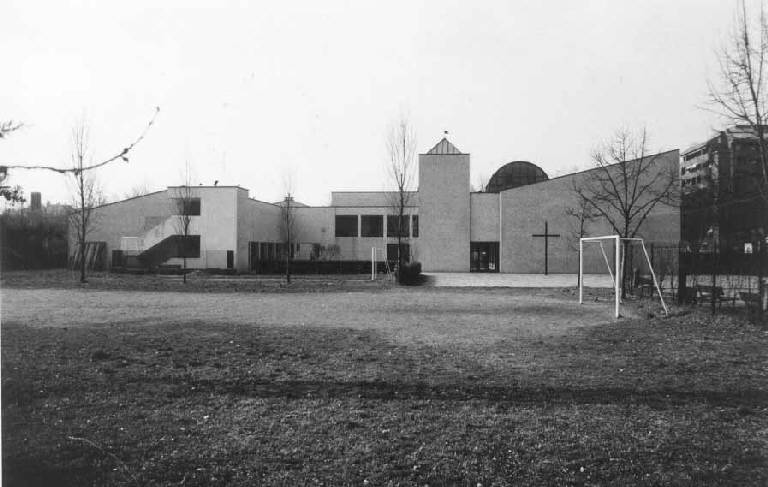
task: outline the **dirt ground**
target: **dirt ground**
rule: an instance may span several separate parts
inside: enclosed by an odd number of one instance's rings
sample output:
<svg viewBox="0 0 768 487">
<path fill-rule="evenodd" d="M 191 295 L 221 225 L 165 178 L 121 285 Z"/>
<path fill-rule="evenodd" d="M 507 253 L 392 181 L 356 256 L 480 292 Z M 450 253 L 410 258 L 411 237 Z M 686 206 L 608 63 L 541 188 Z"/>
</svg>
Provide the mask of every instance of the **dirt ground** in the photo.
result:
<svg viewBox="0 0 768 487">
<path fill-rule="evenodd" d="M 639 308 L 616 323 L 608 299 L 579 306 L 572 290 L 497 290 L 400 288 L 314 293 L 210 293 L 14 288 L 2 288 L 2 396 L 3 482 L 9 485 L 661 485 L 767 485 L 768 474 L 768 333 L 728 316 L 711 317 L 697 309 L 664 319 Z"/>
<path fill-rule="evenodd" d="M 67 289 L 4 289 L 2 295 L 3 317 L 5 321 L 50 327 L 101 326 L 106 328 L 122 324 L 160 325 L 166 322 L 178 322 L 235 325 L 342 328 L 373 330 L 396 339 L 409 341 L 490 343 L 522 335 L 559 335 L 574 327 L 589 326 L 611 321 L 612 306 L 607 298 L 597 303 L 591 300 L 581 307 L 572 291 L 480 289 L 474 291 L 400 288 L 381 291 L 327 292 L 319 296 L 313 293 L 199 293 L 98 291 Z"/>
</svg>

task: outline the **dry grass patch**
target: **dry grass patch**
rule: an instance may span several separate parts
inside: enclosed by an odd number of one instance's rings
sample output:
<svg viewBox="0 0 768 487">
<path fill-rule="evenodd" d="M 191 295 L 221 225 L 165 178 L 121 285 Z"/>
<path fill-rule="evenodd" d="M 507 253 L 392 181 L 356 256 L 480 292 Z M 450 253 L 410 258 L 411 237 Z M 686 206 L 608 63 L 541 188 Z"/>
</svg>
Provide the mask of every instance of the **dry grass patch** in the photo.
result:
<svg viewBox="0 0 768 487">
<path fill-rule="evenodd" d="M 283 324 L 279 323 L 280 296 L 261 296 L 257 309 L 269 318 L 262 321 L 243 301 L 230 301 L 234 322 L 208 318 L 209 295 L 195 295 L 197 316 L 174 316 L 176 294 L 160 294 L 171 301 L 166 316 L 137 308 L 133 317 L 106 322 L 87 306 L 77 311 L 66 306 L 72 291 L 51 295 L 56 303 L 43 306 L 24 290 L 11 297 L 13 308 L 29 302 L 26 310 L 9 312 L 5 295 L 2 340 L 3 480 L 10 485 L 307 485 L 390 485 L 609 485 L 765 485 L 768 481 L 768 401 L 766 369 L 768 337 L 762 330 L 722 317 L 692 314 L 671 319 L 633 320 L 589 326 L 577 306 L 572 325 L 557 326 L 558 314 L 538 314 L 543 333 L 519 310 L 551 299 L 563 315 L 568 308 L 556 291 L 525 298 L 525 294 L 463 291 L 295 296 L 304 307 L 283 308 Z M 123 298 L 106 293 L 102 303 L 122 309 Z M 144 303 L 152 297 L 125 292 Z M 57 317 L 52 308 L 68 308 Z"/>
</svg>

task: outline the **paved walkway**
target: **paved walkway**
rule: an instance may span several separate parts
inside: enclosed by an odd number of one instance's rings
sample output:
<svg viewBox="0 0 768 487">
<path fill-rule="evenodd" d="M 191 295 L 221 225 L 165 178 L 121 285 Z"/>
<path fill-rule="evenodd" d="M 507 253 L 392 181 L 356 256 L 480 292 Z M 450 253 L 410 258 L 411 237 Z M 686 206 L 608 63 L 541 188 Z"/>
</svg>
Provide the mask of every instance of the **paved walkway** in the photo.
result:
<svg viewBox="0 0 768 487">
<path fill-rule="evenodd" d="M 429 278 L 430 285 L 442 287 L 517 287 L 524 288 L 529 287 L 533 288 L 544 287 L 573 287 L 577 285 L 578 276 L 573 274 L 523 274 L 487 273 L 425 273 Z M 585 278 L 585 285 L 589 287 L 599 287 L 612 288 L 612 278 L 606 274 L 587 274 Z"/>
</svg>

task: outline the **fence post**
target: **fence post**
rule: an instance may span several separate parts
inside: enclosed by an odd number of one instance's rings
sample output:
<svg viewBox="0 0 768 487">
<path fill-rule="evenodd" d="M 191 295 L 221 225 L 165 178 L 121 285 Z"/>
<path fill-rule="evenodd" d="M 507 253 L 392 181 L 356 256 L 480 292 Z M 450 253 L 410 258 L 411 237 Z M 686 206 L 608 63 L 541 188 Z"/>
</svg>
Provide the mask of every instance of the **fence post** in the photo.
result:
<svg viewBox="0 0 768 487">
<path fill-rule="evenodd" d="M 764 285 L 764 271 L 763 267 L 764 263 L 764 253 L 765 241 L 763 237 L 758 241 L 757 250 L 757 273 L 758 283 L 757 287 L 758 293 L 758 309 L 757 313 L 758 321 L 762 326 L 764 318 L 764 296 L 765 292 Z"/>
<path fill-rule="evenodd" d="M 717 243 L 713 242 L 712 255 L 712 259 L 711 263 L 712 267 L 711 272 L 711 277 L 712 281 L 711 288 L 711 309 L 712 315 L 716 315 L 716 301 L 717 303 L 716 285 L 718 258 L 718 248 Z"/>
<path fill-rule="evenodd" d="M 678 283 L 677 298 L 678 304 L 684 304 L 686 299 L 686 289 L 687 271 L 686 267 L 687 263 L 686 255 L 682 245 L 678 245 Z"/>
</svg>

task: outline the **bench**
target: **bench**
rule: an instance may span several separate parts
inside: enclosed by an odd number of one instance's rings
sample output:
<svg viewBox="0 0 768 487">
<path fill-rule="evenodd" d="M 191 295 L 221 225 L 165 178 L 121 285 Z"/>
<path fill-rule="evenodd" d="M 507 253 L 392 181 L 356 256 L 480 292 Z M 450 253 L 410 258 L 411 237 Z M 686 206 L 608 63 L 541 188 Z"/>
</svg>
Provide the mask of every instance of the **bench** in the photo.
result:
<svg viewBox="0 0 768 487">
<path fill-rule="evenodd" d="M 635 286 L 639 289 L 640 293 L 640 298 L 644 297 L 645 292 L 646 288 L 649 292 L 649 295 L 652 299 L 653 297 L 655 286 L 652 275 L 637 275 Z"/>
<path fill-rule="evenodd" d="M 723 302 L 730 302 L 732 306 L 735 306 L 736 296 L 726 296 L 722 287 L 720 286 L 714 286 L 699 285 L 695 286 L 696 292 L 696 304 L 702 304 L 711 303 L 713 298 L 712 294 L 714 288 L 714 298 L 719 308 Z"/>
</svg>

